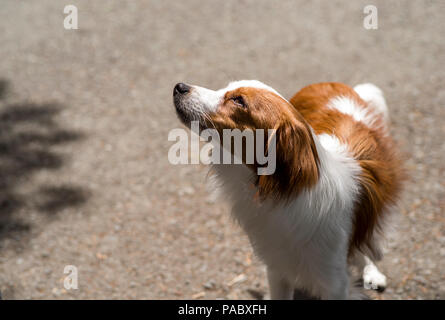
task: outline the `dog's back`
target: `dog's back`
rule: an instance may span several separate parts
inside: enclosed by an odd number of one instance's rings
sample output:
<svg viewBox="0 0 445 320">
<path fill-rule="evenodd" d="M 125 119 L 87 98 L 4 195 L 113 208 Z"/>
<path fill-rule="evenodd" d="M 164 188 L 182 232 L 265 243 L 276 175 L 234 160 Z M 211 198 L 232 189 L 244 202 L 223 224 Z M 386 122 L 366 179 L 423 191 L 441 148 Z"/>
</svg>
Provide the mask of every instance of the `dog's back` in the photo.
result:
<svg viewBox="0 0 445 320">
<path fill-rule="evenodd" d="M 361 167 L 360 182 L 360 192 L 354 211 L 354 232 L 351 238 L 350 253 L 357 249 L 361 249 L 366 251 L 376 259 L 380 258 L 381 253 L 373 238 L 375 232 L 380 230 L 388 213 L 399 195 L 404 175 L 401 163 L 395 152 L 393 142 L 389 135 L 388 122 L 388 113 L 385 101 L 379 89 L 371 84 L 358 85 L 353 89 L 345 84 L 337 83 L 321 83 L 308 86 L 301 90 L 290 99 L 290 103 L 298 110 L 313 129 L 316 135 L 328 134 L 337 137 L 341 143 L 347 146 L 348 151 Z"/>
</svg>

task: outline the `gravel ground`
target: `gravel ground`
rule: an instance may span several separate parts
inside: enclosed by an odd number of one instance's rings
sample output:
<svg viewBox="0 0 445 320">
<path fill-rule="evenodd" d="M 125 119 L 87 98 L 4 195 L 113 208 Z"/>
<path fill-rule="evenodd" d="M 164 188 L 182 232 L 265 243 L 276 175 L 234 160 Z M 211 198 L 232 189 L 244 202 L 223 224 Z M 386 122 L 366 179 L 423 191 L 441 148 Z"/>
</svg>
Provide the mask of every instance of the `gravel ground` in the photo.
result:
<svg viewBox="0 0 445 320">
<path fill-rule="evenodd" d="M 445 5 L 443 1 L 372 1 L 379 10 L 379 30 L 363 29 L 363 8 L 369 1 L 261 1 L 68 1 L 79 8 L 79 30 L 63 29 L 63 2 L 55 0 L 24 1 L 2 0 L 0 15 L 0 287 L 4 299 L 179 299 L 202 298 L 244 299 L 261 298 L 267 290 L 263 266 L 254 256 L 245 236 L 231 220 L 226 205 L 214 200 L 206 188 L 206 167 L 197 165 L 172 166 L 167 159 L 169 130 L 180 126 L 173 109 L 171 95 L 174 84 L 180 80 L 218 89 L 233 79 L 258 79 L 269 84 L 288 97 L 306 84 L 323 81 L 340 81 L 352 85 L 363 82 L 372 82 L 383 88 L 392 116 L 392 131 L 407 159 L 406 164 L 411 177 L 402 200 L 394 231 L 389 233 L 387 254 L 379 266 L 389 279 L 388 289 L 382 294 L 371 294 L 376 299 L 445 299 L 445 204 L 444 199 L 445 139 Z M 65 290 L 63 285 L 65 265 L 78 267 L 79 286 L 78 290 Z"/>
</svg>

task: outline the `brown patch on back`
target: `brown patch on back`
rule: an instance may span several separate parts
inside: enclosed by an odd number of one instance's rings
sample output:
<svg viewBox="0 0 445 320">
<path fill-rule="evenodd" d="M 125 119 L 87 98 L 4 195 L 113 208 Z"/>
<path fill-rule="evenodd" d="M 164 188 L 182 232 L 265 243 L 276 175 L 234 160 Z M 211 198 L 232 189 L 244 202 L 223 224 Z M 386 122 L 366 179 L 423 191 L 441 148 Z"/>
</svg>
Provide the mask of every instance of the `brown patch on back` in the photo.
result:
<svg viewBox="0 0 445 320">
<path fill-rule="evenodd" d="M 372 128 L 337 110 L 328 108 L 327 105 L 332 98 L 342 96 L 352 99 L 360 108 L 370 108 L 351 87 L 339 83 L 321 83 L 308 86 L 304 88 L 291 98 L 290 102 L 302 115 L 314 130 L 316 134 L 324 134 L 335 135 L 341 142 L 348 146 L 348 150 L 358 162 L 362 169 L 360 177 L 361 190 L 354 211 L 354 225 L 352 237 L 350 241 L 350 253 L 355 249 L 362 249 L 367 246 L 374 255 L 378 256 L 378 249 L 374 247 L 372 239 L 375 232 L 380 230 L 389 206 L 395 204 L 401 189 L 401 185 L 404 179 L 404 174 L 401 162 L 396 153 L 393 141 L 385 131 L 382 117 L 378 117 Z"/>
</svg>

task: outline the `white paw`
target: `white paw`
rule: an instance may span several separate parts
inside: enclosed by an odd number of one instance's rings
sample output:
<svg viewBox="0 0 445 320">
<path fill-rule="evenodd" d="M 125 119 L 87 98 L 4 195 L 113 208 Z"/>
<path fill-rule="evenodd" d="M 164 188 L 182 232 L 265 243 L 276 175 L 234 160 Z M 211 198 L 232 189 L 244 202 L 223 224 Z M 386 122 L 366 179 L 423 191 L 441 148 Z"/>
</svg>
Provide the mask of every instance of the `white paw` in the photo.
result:
<svg viewBox="0 0 445 320">
<path fill-rule="evenodd" d="M 375 266 L 366 266 L 363 273 L 363 278 L 364 288 L 367 289 L 371 289 L 379 291 L 384 291 L 386 287 L 387 283 L 386 276 L 379 271 Z"/>
</svg>

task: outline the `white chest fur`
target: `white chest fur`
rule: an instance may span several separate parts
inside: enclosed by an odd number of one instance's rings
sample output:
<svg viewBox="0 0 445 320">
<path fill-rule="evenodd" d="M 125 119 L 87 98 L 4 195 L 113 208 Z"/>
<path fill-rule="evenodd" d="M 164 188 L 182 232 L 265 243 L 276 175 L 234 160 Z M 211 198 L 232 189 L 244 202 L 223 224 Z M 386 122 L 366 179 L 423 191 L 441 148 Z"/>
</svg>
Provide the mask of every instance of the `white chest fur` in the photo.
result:
<svg viewBox="0 0 445 320">
<path fill-rule="evenodd" d="M 302 282 L 312 283 L 311 278 L 318 275 L 317 268 L 330 267 L 335 263 L 335 253 L 346 248 L 351 232 L 353 206 L 358 190 L 357 176 L 360 172 L 360 168 L 356 161 L 349 157 L 345 146 L 342 146 L 336 138 L 328 135 L 322 135 L 314 138 L 320 158 L 320 177 L 318 183 L 310 190 L 304 190 L 298 196 L 287 203 L 275 203 L 269 200 L 262 203 L 254 199 L 255 189 L 253 185 L 252 171 L 243 165 L 218 165 L 213 168 L 216 172 L 217 181 L 221 187 L 224 195 L 232 203 L 232 214 L 247 234 L 256 253 L 266 264 L 291 279 L 298 279 Z"/>
</svg>

